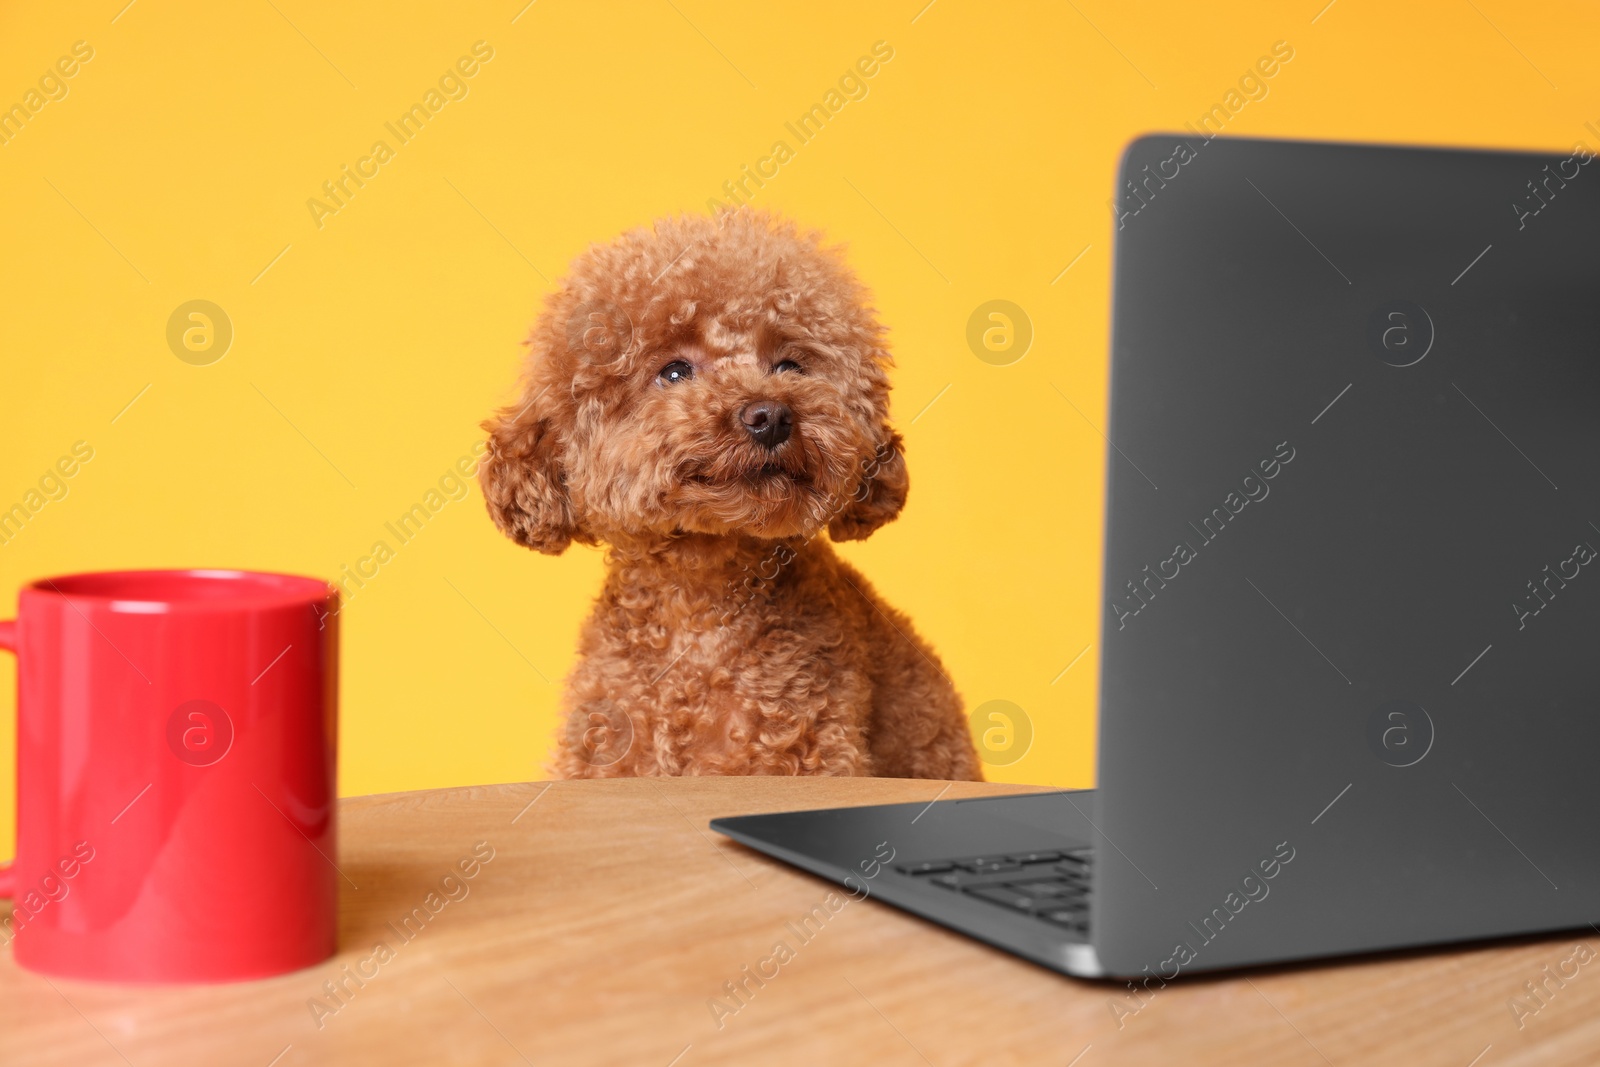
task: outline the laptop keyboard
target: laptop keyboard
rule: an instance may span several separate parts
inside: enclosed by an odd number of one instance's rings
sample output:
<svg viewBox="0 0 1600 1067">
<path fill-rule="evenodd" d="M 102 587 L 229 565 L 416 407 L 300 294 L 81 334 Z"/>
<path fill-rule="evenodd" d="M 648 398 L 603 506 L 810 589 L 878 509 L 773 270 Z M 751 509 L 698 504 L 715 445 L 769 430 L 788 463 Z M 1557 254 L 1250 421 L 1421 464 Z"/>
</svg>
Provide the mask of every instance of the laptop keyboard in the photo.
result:
<svg viewBox="0 0 1600 1067">
<path fill-rule="evenodd" d="M 1087 938 L 1092 849 L 1048 850 L 929 861 L 900 865 L 895 870 L 938 887 L 1028 915 Z"/>
</svg>

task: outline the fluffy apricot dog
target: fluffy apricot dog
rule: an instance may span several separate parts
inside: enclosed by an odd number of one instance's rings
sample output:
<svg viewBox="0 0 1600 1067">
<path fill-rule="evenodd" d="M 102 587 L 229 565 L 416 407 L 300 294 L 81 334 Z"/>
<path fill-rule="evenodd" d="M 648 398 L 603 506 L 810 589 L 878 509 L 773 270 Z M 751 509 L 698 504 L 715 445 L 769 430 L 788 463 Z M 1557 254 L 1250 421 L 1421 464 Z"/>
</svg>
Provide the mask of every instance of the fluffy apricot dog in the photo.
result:
<svg viewBox="0 0 1600 1067">
<path fill-rule="evenodd" d="M 605 586 L 582 632 L 553 770 L 563 777 L 738 774 L 865 775 L 978 780 L 981 771 L 957 694 L 932 650 L 819 535 L 824 528 L 834 541 L 864 538 L 900 513 L 909 486 L 901 439 L 887 424 L 889 352 L 865 292 L 836 251 L 770 215 L 743 210 L 660 222 L 579 255 L 536 321 L 520 399 L 484 424 L 490 442 L 479 477 L 492 519 L 513 541 L 555 555 L 574 542 L 609 546 Z"/>
</svg>

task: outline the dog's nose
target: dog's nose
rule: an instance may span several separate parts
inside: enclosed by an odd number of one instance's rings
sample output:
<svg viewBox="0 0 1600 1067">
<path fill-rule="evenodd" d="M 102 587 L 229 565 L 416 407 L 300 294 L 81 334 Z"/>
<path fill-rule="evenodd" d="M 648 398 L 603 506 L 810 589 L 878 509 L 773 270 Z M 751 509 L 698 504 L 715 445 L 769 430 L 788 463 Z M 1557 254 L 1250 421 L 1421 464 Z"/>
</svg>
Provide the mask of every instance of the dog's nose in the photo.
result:
<svg viewBox="0 0 1600 1067">
<path fill-rule="evenodd" d="M 769 449 L 775 449 L 791 436 L 793 425 L 793 414 L 790 408 L 781 402 L 763 400 L 746 406 L 740 413 L 740 421 L 744 427 L 758 443 Z"/>
</svg>

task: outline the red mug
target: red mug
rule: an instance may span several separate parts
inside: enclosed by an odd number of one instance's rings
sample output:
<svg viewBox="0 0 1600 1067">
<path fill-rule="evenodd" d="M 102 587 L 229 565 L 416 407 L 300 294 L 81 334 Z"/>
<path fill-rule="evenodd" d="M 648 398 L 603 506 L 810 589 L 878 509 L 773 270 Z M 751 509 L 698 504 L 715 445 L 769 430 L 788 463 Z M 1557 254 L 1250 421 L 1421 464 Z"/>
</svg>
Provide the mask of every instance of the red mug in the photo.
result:
<svg viewBox="0 0 1600 1067">
<path fill-rule="evenodd" d="M 0 647 L 17 653 L 17 859 L 0 874 L 0 894 L 13 898 L 13 912 L 0 926 L 22 967 L 55 975 L 115 981 L 206 982 L 259 978 L 313 965 L 335 952 L 339 872 L 336 863 L 337 592 L 319 579 L 228 570 L 111 571 L 41 580 L 21 589 L 16 621 L 0 623 Z"/>
</svg>

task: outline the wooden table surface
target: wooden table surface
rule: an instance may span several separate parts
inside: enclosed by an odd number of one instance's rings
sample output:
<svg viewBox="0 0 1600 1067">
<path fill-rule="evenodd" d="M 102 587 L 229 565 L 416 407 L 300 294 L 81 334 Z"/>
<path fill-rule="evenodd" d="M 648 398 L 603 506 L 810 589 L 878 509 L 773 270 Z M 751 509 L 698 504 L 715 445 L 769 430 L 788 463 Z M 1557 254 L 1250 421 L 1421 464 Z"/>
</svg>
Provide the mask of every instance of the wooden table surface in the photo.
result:
<svg viewBox="0 0 1600 1067">
<path fill-rule="evenodd" d="M 211 987 L 129 987 L 43 979 L 0 955 L 0 1063 L 82 1067 L 180 1065 L 628 1064 L 632 1067 L 698 1067 L 705 1064 L 1075 1064 L 1437 1065 L 1450 1067 L 1600 1063 L 1600 964 L 1590 963 L 1518 1019 L 1509 1006 L 1542 971 L 1570 957 L 1583 936 L 1177 981 L 1119 1023 L 1109 1006 L 1122 987 L 1061 977 L 870 900 L 848 902 L 803 942 L 791 928 L 829 895 L 829 885 L 736 846 L 704 829 L 710 817 L 759 811 L 931 799 L 946 786 L 925 780 L 747 778 L 532 783 L 353 798 L 342 802 L 341 952 L 325 965 L 270 980 Z M 476 851 L 493 856 L 447 897 L 439 880 Z M 747 966 L 777 973 L 736 1002 L 726 991 Z M 1022 791 L 1016 786 L 954 784 L 945 798 Z M 404 942 L 393 929 L 417 907 L 432 917 Z M 335 1001 L 323 984 L 343 979 L 347 992 Z M 391 946 L 387 958 L 373 956 L 379 940 Z M 371 975 L 359 987 L 347 967 Z"/>
</svg>

